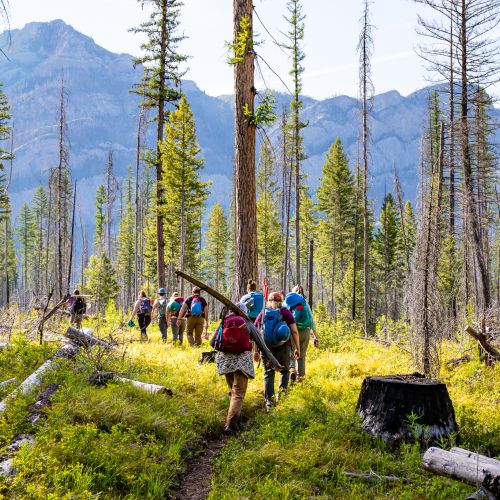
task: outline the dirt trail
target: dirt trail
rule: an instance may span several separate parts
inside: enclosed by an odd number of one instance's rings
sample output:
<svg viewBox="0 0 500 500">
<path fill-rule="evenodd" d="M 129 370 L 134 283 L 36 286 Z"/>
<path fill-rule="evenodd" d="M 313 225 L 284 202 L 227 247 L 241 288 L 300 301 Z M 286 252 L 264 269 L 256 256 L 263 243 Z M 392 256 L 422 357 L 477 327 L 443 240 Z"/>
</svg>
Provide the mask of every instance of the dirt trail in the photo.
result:
<svg viewBox="0 0 500 500">
<path fill-rule="evenodd" d="M 211 491 L 212 471 L 214 461 L 224 447 L 227 441 L 227 437 L 221 436 L 208 442 L 207 446 L 203 453 L 190 461 L 187 472 L 176 492 L 174 492 L 171 498 L 178 500 L 201 500 L 206 498 Z"/>
</svg>

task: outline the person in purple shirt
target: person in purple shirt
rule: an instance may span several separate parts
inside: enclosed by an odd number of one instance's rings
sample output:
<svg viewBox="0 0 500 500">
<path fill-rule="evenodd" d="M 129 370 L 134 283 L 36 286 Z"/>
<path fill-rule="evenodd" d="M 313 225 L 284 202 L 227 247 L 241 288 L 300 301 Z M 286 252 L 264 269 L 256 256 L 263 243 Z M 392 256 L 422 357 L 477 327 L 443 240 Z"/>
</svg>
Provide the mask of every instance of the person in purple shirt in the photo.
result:
<svg viewBox="0 0 500 500">
<path fill-rule="evenodd" d="M 290 310 L 282 306 L 283 298 L 279 292 L 274 292 L 269 295 L 267 300 L 266 309 L 259 314 L 253 324 L 262 331 L 264 314 L 268 308 L 273 309 L 280 309 L 283 321 L 289 326 L 294 346 L 294 359 L 300 358 L 300 347 L 299 336 L 294 317 Z M 290 378 L 290 373 L 291 339 L 276 347 L 272 346 L 268 346 L 276 359 L 284 367 L 280 372 L 279 389 L 275 399 L 277 403 L 281 394 L 287 391 Z M 275 370 L 271 363 L 266 362 L 264 366 L 264 394 L 267 412 L 273 407 L 275 390 Z M 259 358 L 257 353 L 256 362 Z"/>
</svg>

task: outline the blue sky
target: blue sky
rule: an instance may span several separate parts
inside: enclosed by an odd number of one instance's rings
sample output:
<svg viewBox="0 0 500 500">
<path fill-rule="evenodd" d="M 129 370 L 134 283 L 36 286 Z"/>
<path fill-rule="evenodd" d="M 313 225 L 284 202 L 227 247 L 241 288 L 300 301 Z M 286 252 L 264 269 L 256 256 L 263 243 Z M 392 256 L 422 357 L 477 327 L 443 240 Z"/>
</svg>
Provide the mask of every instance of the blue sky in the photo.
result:
<svg viewBox="0 0 500 500">
<path fill-rule="evenodd" d="M 303 0 L 304 12 L 307 16 L 304 46 L 305 54 L 304 93 L 317 99 L 342 94 L 357 96 L 358 62 L 356 50 L 362 4 L 361 0 Z M 111 51 L 135 54 L 139 53 L 140 37 L 126 31 L 147 18 L 147 14 L 135 0 L 11 0 L 11 27 L 18 28 L 31 21 L 47 21 L 60 18 Z M 424 64 L 414 52 L 419 40 L 415 32 L 418 7 L 410 0 L 375 0 L 372 6 L 372 23 L 377 27 L 374 31 L 373 82 L 377 93 L 395 89 L 405 95 L 426 85 Z M 181 30 L 189 37 L 182 45 L 183 52 L 190 56 L 186 78 L 194 80 L 202 90 L 211 95 L 232 93 L 233 80 L 232 69 L 226 63 L 225 41 L 232 37 L 232 0 L 185 0 L 181 20 Z M 255 7 L 266 28 L 278 39 L 282 38 L 281 32 L 287 29 L 283 16 L 287 0 L 254 0 Z M 257 50 L 266 62 L 289 84 L 288 68 L 290 63 L 286 55 L 274 45 L 256 18 L 254 24 L 262 42 Z M 257 71 L 257 82 L 260 89 L 267 86 L 279 90 L 285 90 L 282 84 L 266 66 L 262 64 L 263 79 Z"/>
</svg>

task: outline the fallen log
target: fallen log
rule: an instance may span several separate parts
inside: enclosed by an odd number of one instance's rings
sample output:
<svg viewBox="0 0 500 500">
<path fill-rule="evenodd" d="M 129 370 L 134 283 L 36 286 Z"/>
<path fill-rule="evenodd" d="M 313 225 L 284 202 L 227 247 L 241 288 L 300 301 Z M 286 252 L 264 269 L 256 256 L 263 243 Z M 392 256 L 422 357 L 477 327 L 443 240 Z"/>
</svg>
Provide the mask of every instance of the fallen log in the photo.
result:
<svg viewBox="0 0 500 500">
<path fill-rule="evenodd" d="M 457 447 L 450 448 L 450 453 L 460 455 L 472 459 L 477 462 L 483 462 L 487 464 L 490 464 L 495 466 L 500 467 L 500 460 L 499 460 L 472 452 L 468 450 Z"/>
<path fill-rule="evenodd" d="M 56 313 L 59 314 L 69 317 L 73 314 L 69 311 L 64 309 L 58 309 L 53 313 L 56 314 Z M 80 316 L 84 319 L 95 319 L 98 317 L 97 316 L 86 314 L 82 314 L 78 316 Z M 38 307 L 34 309 L 43 310 L 43 308 L 39 307 Z"/>
<path fill-rule="evenodd" d="M 171 389 L 161 385 L 146 383 L 122 377 L 116 377 L 116 379 L 120 381 L 125 383 L 129 383 L 135 387 L 151 394 L 163 394 L 171 396 L 174 394 Z"/>
<path fill-rule="evenodd" d="M 187 280 L 187 281 L 205 291 L 231 310 L 237 315 L 242 317 L 246 320 L 246 324 L 252 339 L 261 352 L 263 358 L 271 362 L 275 369 L 282 370 L 283 368 L 271 352 L 265 343 L 262 336 L 249 317 L 239 307 L 213 288 L 181 271 L 175 271 L 176 276 Z"/>
<path fill-rule="evenodd" d="M 17 383 L 17 379 L 16 378 L 13 378 L 0 382 L 0 390 L 3 389 L 8 386 L 12 384 Z"/>
<path fill-rule="evenodd" d="M 500 361 L 500 351 L 490 344 L 489 340 L 483 332 L 477 331 L 470 326 L 466 326 L 468 327 L 464 330 L 471 336 L 479 343 L 481 347 L 492 359 L 496 361 Z"/>
<path fill-rule="evenodd" d="M 22 382 L 20 386 L 10 393 L 4 400 L 0 402 L 0 414 L 4 412 L 12 399 L 19 395 L 24 395 L 29 393 L 36 387 L 40 385 L 44 374 L 50 370 L 58 367 L 57 362 L 57 358 L 72 358 L 76 353 L 79 347 L 79 346 L 72 344 L 67 344 L 58 349 L 52 358 L 46 361 L 34 372 Z"/>
<path fill-rule="evenodd" d="M 370 482 L 380 480 L 404 482 L 402 483 L 407 484 L 410 482 L 408 479 L 400 477 L 393 475 L 380 475 L 374 472 L 375 471 L 371 471 L 367 473 L 343 472 L 343 474 L 347 477 L 356 479 L 360 479 L 366 482 Z"/>
<path fill-rule="evenodd" d="M 471 458 L 459 453 L 453 453 L 434 447 L 430 447 L 425 453 L 422 460 L 424 469 L 434 473 L 452 478 L 476 486 L 482 485 L 488 475 L 490 481 L 494 483 L 500 476 L 500 465 L 491 464 Z"/>
<path fill-rule="evenodd" d="M 109 343 L 104 341 L 97 338 L 92 335 L 92 330 L 86 329 L 78 330 L 70 326 L 65 333 L 65 336 L 75 343 L 81 346 L 85 347 L 97 345 L 110 349 L 115 349 L 115 347 Z"/>
</svg>

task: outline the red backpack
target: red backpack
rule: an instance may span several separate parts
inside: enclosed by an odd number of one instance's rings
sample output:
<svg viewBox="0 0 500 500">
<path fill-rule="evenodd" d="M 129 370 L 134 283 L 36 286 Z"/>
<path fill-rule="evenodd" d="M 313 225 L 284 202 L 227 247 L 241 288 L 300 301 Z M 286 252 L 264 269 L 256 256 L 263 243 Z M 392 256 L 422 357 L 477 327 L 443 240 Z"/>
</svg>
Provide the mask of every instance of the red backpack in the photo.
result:
<svg viewBox="0 0 500 500">
<path fill-rule="evenodd" d="M 250 340 L 250 336 L 246 328 L 245 319 L 236 315 L 229 315 L 224 320 L 219 350 L 226 353 L 240 354 L 246 351 L 252 351 L 252 346 Z"/>
</svg>

